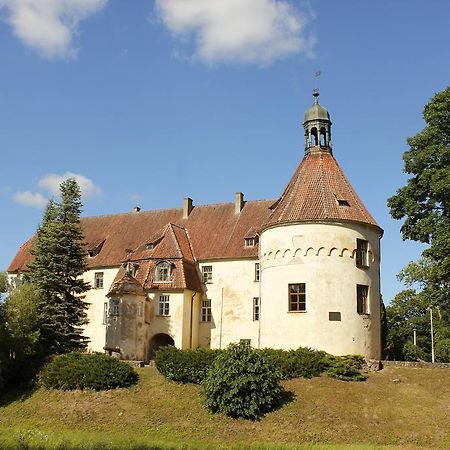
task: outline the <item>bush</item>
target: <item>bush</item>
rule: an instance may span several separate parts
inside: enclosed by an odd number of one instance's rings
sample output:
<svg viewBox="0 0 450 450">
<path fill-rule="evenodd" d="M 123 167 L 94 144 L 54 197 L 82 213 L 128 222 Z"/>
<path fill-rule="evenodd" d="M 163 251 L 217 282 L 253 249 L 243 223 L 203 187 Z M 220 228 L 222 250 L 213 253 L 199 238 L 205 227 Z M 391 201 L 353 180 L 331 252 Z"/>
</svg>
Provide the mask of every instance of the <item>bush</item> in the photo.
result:
<svg viewBox="0 0 450 450">
<path fill-rule="evenodd" d="M 213 413 L 222 413 L 228 416 L 236 418 L 257 419 L 265 413 L 274 409 L 281 404 L 282 389 L 279 383 L 281 374 L 268 360 L 262 352 L 255 351 L 246 343 L 230 344 L 226 350 L 217 356 L 202 385 L 204 401 L 205 406 Z"/>
<path fill-rule="evenodd" d="M 403 351 L 404 357 L 406 361 L 413 361 L 422 360 L 427 361 L 430 359 L 428 353 L 419 345 L 414 345 L 413 341 L 408 341 L 404 344 L 403 349 Z"/>
<path fill-rule="evenodd" d="M 202 382 L 205 377 L 207 372 L 212 365 L 214 361 L 221 351 L 201 348 L 193 350 L 180 350 L 172 346 L 163 346 L 157 350 L 155 358 L 155 364 L 159 372 L 171 380 L 183 383 L 194 383 L 198 384 Z"/>
<path fill-rule="evenodd" d="M 368 377 L 360 372 L 364 364 L 364 358 L 358 355 L 350 355 L 339 357 L 327 355 L 326 360 L 326 374 L 331 377 L 344 381 L 365 381 Z"/>
<path fill-rule="evenodd" d="M 435 353 L 436 351 L 436 357 L 439 362 L 448 363 L 450 363 L 450 338 L 446 338 L 439 341 L 436 344 Z"/>
<path fill-rule="evenodd" d="M 327 354 L 323 352 L 304 347 L 301 347 L 295 350 L 283 351 L 285 350 L 267 349 L 261 350 L 268 360 L 281 371 L 282 379 L 289 379 L 301 377 L 308 378 L 319 376 L 325 368 L 325 358 Z"/>
<path fill-rule="evenodd" d="M 128 387 L 137 382 L 138 377 L 136 372 L 127 364 L 115 358 L 102 354 L 85 354 L 78 352 L 74 352 L 56 357 L 45 366 L 41 378 L 42 384 L 47 388 L 52 388 L 65 390 L 84 389 L 103 390 L 112 389 L 120 387 Z"/>
</svg>

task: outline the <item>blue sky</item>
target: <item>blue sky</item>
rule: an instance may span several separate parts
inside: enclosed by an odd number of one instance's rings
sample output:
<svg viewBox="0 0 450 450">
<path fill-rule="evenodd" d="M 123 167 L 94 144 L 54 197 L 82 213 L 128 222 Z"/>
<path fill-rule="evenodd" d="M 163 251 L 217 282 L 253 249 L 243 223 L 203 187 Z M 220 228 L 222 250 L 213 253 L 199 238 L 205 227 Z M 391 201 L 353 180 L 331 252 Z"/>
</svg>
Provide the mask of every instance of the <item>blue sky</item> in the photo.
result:
<svg viewBox="0 0 450 450">
<path fill-rule="evenodd" d="M 226 0 L 0 0 L 0 142 L 2 169 L 0 180 L 0 268 L 5 270 L 20 244 L 33 234 L 42 216 L 42 207 L 66 173 L 77 174 L 84 190 L 84 216 L 130 211 L 137 203 L 144 209 L 181 207 L 183 197 L 192 196 L 195 205 L 233 201 L 235 191 L 243 191 L 247 199 L 278 198 L 303 155 L 302 119 L 304 110 L 311 105 L 315 71 L 320 68 L 320 101 L 331 113 L 334 154 L 355 188 L 385 232 L 382 242 L 382 292 L 387 303 L 401 288 L 395 277 L 402 267 L 420 254 L 421 245 L 401 240 L 399 223 L 390 218 L 385 200 L 406 182 L 401 155 L 407 148 L 405 139 L 423 128 L 422 109 L 432 95 L 449 85 L 450 2 L 443 0 L 350 1 Z"/>
</svg>

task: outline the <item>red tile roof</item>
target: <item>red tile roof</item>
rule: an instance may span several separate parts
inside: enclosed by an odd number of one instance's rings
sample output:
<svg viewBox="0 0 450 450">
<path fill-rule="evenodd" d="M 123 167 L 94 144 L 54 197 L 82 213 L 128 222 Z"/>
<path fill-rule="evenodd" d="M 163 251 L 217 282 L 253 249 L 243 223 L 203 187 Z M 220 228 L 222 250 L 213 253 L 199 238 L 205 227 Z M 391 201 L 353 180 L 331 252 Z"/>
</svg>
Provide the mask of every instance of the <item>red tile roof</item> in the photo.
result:
<svg viewBox="0 0 450 450">
<path fill-rule="evenodd" d="M 84 218 L 80 221 L 88 250 L 101 246 L 99 253 L 88 259 L 88 267 L 118 267 L 125 260 L 142 261 L 148 259 L 181 259 L 179 272 L 189 279 L 187 283 L 194 287 L 197 283 L 189 263 L 198 260 L 245 258 L 257 258 L 258 246 L 245 246 L 245 237 L 253 237 L 257 231 L 276 224 L 320 220 L 333 220 L 359 222 L 379 227 L 351 186 L 332 154 L 317 147 L 304 157 L 279 200 L 246 201 L 241 213 L 236 214 L 234 203 L 194 206 L 187 219 L 183 219 L 183 208 L 151 211 Z M 9 272 L 24 271 L 31 258 L 32 238 L 22 246 L 8 268 Z M 153 249 L 147 248 L 150 243 L 155 245 Z M 147 277 L 140 282 L 148 282 Z"/>
<path fill-rule="evenodd" d="M 281 223 L 300 222 L 315 220 L 333 220 L 359 222 L 379 227 L 377 223 L 365 207 L 331 153 L 319 149 L 306 155 L 301 162 L 280 198 L 271 206 L 272 212 L 264 227 L 270 226 Z"/>
<path fill-rule="evenodd" d="M 272 199 L 261 201 L 247 201 L 240 214 L 235 214 L 235 203 L 195 206 L 187 219 L 183 219 L 183 209 L 172 209 L 136 212 L 113 215 L 82 218 L 81 223 L 88 249 L 94 244 L 105 239 L 100 252 L 87 260 L 88 267 L 116 267 L 129 258 L 135 260 L 159 255 L 165 258 L 171 256 L 163 253 L 174 251 L 173 257 L 179 257 L 181 251 L 185 258 L 201 260 L 211 259 L 257 257 L 258 247 L 244 247 L 244 236 L 251 227 L 261 227 L 270 214 L 269 206 L 274 203 Z M 33 237 L 22 246 L 8 268 L 9 273 L 26 270 L 26 265 L 31 259 L 30 250 L 33 245 Z M 162 245 L 169 245 L 169 240 L 164 244 L 162 239 L 154 248 L 155 254 L 146 248 L 146 244 L 162 238 L 165 228 L 170 224 L 177 248 L 161 250 L 157 248 Z M 170 246 L 175 245 L 172 240 Z"/>
</svg>

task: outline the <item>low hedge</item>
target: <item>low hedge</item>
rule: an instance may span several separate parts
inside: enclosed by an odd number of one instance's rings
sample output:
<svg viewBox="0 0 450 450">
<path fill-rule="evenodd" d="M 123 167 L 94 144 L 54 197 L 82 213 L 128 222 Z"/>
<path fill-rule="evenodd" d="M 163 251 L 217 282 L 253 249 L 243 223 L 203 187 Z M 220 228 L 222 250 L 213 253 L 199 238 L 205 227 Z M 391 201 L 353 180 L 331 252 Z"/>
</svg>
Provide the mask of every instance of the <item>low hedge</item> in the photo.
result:
<svg viewBox="0 0 450 450">
<path fill-rule="evenodd" d="M 155 360 L 155 364 L 159 372 L 172 381 L 183 383 L 191 383 L 200 384 L 206 376 L 207 372 L 212 365 L 217 356 L 221 353 L 221 350 L 215 350 L 200 348 L 193 350 L 180 350 L 173 346 L 163 346 L 156 351 Z"/>
<path fill-rule="evenodd" d="M 101 390 L 115 389 L 121 387 L 128 387 L 136 383 L 138 379 L 138 375 L 131 366 L 108 355 L 95 353 L 93 354 L 88 354 L 77 352 L 67 353 L 56 357 L 44 367 L 41 377 L 42 384 L 47 388 L 66 390 L 84 389 Z"/>
<path fill-rule="evenodd" d="M 326 362 L 326 353 L 305 347 L 301 347 L 295 350 L 265 349 L 259 351 L 265 355 L 270 363 L 277 367 L 280 371 L 283 379 L 289 379 L 302 377 L 305 378 L 310 378 L 318 376 L 324 371 L 327 365 Z"/>
<path fill-rule="evenodd" d="M 323 352 L 304 347 L 294 350 L 268 349 L 250 350 L 259 354 L 280 373 L 282 379 L 286 380 L 299 377 L 308 378 L 316 377 L 324 373 L 331 377 L 345 381 L 364 381 L 367 377 L 361 373 L 364 362 L 363 357 L 351 355 L 340 357 L 333 356 Z M 201 384 L 216 359 L 224 350 L 199 349 L 193 350 L 181 350 L 171 346 L 160 347 L 156 353 L 155 364 L 160 373 L 169 379 L 176 382 Z"/>
</svg>

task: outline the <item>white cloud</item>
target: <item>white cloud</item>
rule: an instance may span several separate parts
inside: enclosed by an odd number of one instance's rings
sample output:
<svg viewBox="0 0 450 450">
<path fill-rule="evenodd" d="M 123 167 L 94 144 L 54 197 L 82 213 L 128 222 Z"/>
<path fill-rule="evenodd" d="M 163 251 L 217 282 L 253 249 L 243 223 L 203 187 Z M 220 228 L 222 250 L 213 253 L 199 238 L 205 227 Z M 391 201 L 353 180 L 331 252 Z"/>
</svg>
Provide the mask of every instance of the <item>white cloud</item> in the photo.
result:
<svg viewBox="0 0 450 450">
<path fill-rule="evenodd" d="M 20 191 L 13 194 L 13 198 L 16 202 L 25 206 L 29 206 L 41 209 L 45 207 L 48 201 L 49 200 L 39 193 L 34 193 L 30 191 Z"/>
<path fill-rule="evenodd" d="M 162 22 L 175 36 L 184 39 L 193 37 L 196 45 L 193 56 L 208 63 L 237 61 L 247 63 L 268 64 L 280 58 L 299 53 L 312 55 L 314 40 L 304 32 L 308 22 L 312 20 L 312 15 L 301 11 L 286 0 L 156 0 L 156 10 Z"/>
<path fill-rule="evenodd" d="M 55 174 L 48 174 L 42 178 L 38 182 L 38 186 L 49 191 L 52 195 L 57 196 L 60 191 L 60 184 L 69 178 L 74 178 L 79 185 L 83 196 L 86 197 L 100 197 L 102 193 L 101 189 L 95 185 L 93 181 L 83 175 L 70 172 L 67 172 L 61 175 Z"/>
<path fill-rule="evenodd" d="M 8 13 L 7 20 L 12 27 L 16 36 L 24 43 L 48 58 L 59 57 L 75 57 L 76 49 L 73 44 L 73 37 L 77 33 L 79 22 L 102 9 L 106 4 L 108 0 L 0 0 L 0 9 L 6 9 Z"/>
</svg>

